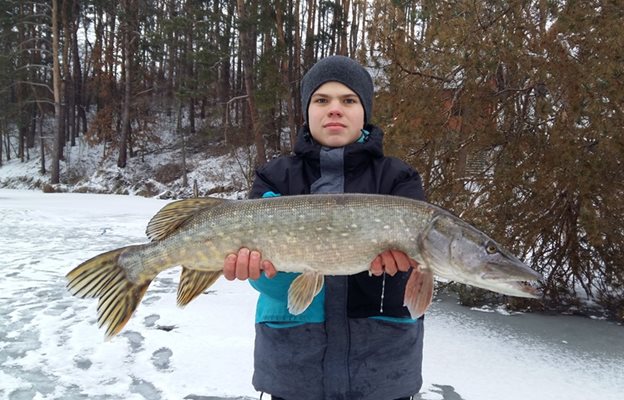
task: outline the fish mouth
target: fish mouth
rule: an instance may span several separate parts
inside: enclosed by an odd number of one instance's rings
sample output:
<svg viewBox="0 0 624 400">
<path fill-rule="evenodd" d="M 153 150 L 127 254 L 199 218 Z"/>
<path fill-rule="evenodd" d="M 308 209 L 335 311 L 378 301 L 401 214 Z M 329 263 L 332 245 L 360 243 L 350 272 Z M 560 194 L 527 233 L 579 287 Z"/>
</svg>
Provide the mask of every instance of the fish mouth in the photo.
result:
<svg viewBox="0 0 624 400">
<path fill-rule="evenodd" d="M 517 287 L 519 290 L 527 295 L 527 297 L 534 298 L 541 298 L 543 294 L 541 290 L 530 285 L 524 282 L 515 282 L 517 283 Z"/>
<path fill-rule="evenodd" d="M 482 280 L 489 280 L 505 282 L 530 281 L 539 281 L 543 279 L 542 275 L 522 263 L 518 264 L 505 264 L 490 262 L 485 265 L 484 270 L 485 270 L 481 275 Z"/>
<path fill-rule="evenodd" d="M 487 286 L 503 294 L 520 297 L 531 298 L 542 298 L 541 290 L 531 285 L 529 282 L 541 281 L 543 279 L 542 275 L 522 263 L 518 264 L 511 264 L 489 263 L 485 267 L 485 271 L 480 277 L 482 282 Z"/>
<path fill-rule="evenodd" d="M 511 295 L 512 296 L 530 298 L 542 298 L 542 291 L 538 288 L 532 286 L 526 282 L 518 281 L 512 281 L 508 282 L 505 282 L 504 286 L 505 288 L 500 293 Z"/>
</svg>

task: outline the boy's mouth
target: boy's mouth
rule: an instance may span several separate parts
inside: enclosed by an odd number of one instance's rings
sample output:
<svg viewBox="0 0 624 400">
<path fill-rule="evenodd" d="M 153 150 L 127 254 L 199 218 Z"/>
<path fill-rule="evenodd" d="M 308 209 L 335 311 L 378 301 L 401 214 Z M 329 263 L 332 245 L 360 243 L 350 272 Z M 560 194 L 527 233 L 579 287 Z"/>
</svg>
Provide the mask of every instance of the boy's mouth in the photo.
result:
<svg viewBox="0 0 624 400">
<path fill-rule="evenodd" d="M 323 126 L 326 128 L 331 128 L 338 127 L 343 128 L 347 126 L 341 123 L 333 122 L 332 123 L 328 123 Z"/>
</svg>

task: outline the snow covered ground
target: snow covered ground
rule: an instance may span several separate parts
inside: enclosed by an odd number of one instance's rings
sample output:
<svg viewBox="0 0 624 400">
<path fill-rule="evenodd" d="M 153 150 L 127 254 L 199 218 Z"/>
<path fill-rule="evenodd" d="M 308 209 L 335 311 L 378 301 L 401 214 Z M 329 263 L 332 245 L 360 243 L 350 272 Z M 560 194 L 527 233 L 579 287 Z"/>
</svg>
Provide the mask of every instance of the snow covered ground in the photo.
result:
<svg viewBox="0 0 624 400">
<path fill-rule="evenodd" d="M 161 121 L 158 130 L 162 131 L 157 142 L 150 143 L 144 154 L 129 158 L 126 168 L 117 168 L 115 156 L 104 157 L 105 150 L 104 145 L 89 145 L 84 137 L 77 138 L 76 146 L 67 146 L 64 151 L 65 160 L 60 163 L 60 171 L 61 183 L 53 186 L 55 192 L 107 193 L 140 195 L 145 197 L 174 198 L 192 197 L 192 184 L 196 181 L 201 195 L 212 194 L 234 198 L 241 198 L 246 195 L 247 181 L 252 174 L 250 149 L 243 146 L 234 151 L 226 149 L 224 145 L 216 142 L 200 150 L 190 151 L 186 156 L 187 184 L 183 183 L 179 138 L 173 133 L 174 129 L 165 121 Z M 47 172 L 44 176 L 39 172 L 41 169 L 39 152 L 36 148 L 30 150 L 30 158 L 23 162 L 14 157 L 9 161 L 3 159 L 0 169 L 0 188 L 40 190 L 49 184 L 51 165 L 46 166 Z"/>
<path fill-rule="evenodd" d="M 0 399 L 196 399 L 256 399 L 260 396 L 251 385 L 253 341 L 253 318 L 256 295 L 247 283 L 220 281 L 183 310 L 174 305 L 179 269 L 171 269 L 161 274 L 151 286 L 134 316 L 119 336 L 107 342 L 96 325 L 96 300 L 74 298 L 65 289 L 65 274 L 79 263 L 99 253 L 116 247 L 145 241 L 144 231 L 146 222 L 166 201 L 129 196 L 82 194 L 44 194 L 39 192 L 0 189 Z M 426 318 L 424 385 L 420 400 L 612 400 L 621 399 L 624 392 L 624 327 L 610 322 L 577 317 L 524 314 L 507 315 L 499 310 L 472 310 L 458 306 L 452 299 L 444 298 L 435 302 Z"/>
</svg>

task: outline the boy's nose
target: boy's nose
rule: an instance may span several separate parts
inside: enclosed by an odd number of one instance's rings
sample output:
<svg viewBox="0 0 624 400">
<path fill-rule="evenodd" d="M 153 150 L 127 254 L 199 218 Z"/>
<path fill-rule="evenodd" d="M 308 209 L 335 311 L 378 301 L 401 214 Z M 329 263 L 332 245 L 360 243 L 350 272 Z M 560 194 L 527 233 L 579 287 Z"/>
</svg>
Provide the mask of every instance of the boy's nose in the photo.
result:
<svg viewBox="0 0 624 400">
<path fill-rule="evenodd" d="M 341 108 L 338 104 L 332 104 L 330 108 L 329 109 L 329 116 L 342 116 L 343 114 L 343 112 Z"/>
</svg>

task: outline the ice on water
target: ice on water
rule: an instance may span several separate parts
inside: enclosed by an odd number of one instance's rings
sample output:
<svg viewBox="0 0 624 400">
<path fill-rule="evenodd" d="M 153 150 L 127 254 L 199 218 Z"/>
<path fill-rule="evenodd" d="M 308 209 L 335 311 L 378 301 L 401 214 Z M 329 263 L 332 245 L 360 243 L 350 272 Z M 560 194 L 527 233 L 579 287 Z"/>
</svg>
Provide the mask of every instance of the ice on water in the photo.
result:
<svg viewBox="0 0 624 400">
<path fill-rule="evenodd" d="M 148 399 L 241 400 L 258 399 L 260 394 L 251 387 L 255 293 L 246 283 L 221 281 L 184 309 L 177 308 L 175 300 L 179 269 L 169 270 L 161 274 L 151 286 L 136 313 L 118 337 L 106 342 L 96 323 L 96 300 L 73 298 L 65 289 L 64 275 L 79 263 L 99 253 L 124 245 L 146 241 L 144 231 L 147 221 L 166 202 L 159 200 L 125 196 L 74 194 L 44 194 L 32 191 L 0 190 L 0 399 Z M 620 399 L 624 388 L 624 327 L 608 322 L 574 317 L 552 317 L 528 314 L 508 315 L 498 312 L 481 312 L 457 306 L 453 301 L 447 299 L 434 303 L 426 319 L 424 385 L 420 400 L 546 399 L 551 400 Z"/>
</svg>

